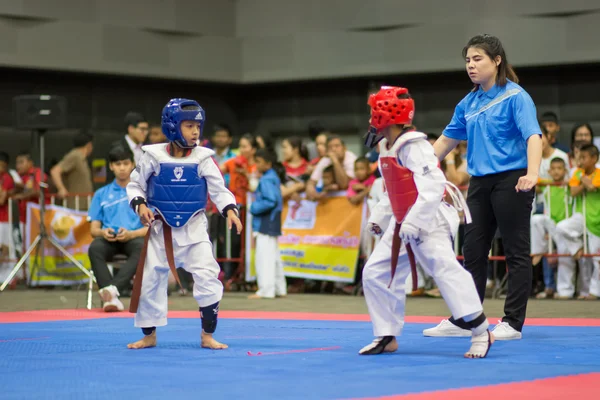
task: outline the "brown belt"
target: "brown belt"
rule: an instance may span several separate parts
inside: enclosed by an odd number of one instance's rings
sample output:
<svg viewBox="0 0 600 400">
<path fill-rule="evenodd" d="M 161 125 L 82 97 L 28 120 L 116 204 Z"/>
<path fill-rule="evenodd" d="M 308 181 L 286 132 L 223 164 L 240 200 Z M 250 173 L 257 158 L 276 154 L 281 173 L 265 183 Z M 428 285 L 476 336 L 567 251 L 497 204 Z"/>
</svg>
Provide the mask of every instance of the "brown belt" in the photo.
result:
<svg viewBox="0 0 600 400">
<path fill-rule="evenodd" d="M 400 237 L 400 232 L 401 224 L 396 223 L 395 227 L 392 241 L 391 270 L 391 279 L 388 288 L 390 287 L 394 277 L 396 271 L 400 249 L 401 247 L 402 241 Z M 412 290 L 414 291 L 418 289 L 418 279 L 417 274 L 415 257 L 411 247 L 410 243 L 406 243 L 405 245 L 410 264 L 412 280 Z"/>
<path fill-rule="evenodd" d="M 145 235 L 144 244 L 140 256 L 136 271 L 129 309 L 131 313 L 137 313 L 141 292 L 144 268 L 147 254 L 147 250 L 152 229 L 152 224 Z M 167 224 L 161 216 L 157 214 L 154 219 L 163 221 L 163 231 L 165 250 L 169 267 L 180 287 L 183 288 L 179 278 L 175 264 L 173 246 L 171 226 Z"/>
</svg>

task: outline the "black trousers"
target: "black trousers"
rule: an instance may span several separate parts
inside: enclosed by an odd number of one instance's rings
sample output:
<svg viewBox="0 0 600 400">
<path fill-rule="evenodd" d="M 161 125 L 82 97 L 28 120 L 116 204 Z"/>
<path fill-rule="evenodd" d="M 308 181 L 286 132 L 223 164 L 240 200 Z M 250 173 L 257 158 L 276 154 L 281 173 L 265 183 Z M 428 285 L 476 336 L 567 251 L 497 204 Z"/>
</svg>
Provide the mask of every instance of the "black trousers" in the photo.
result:
<svg viewBox="0 0 600 400">
<path fill-rule="evenodd" d="M 471 178 L 467 200 L 473 222 L 465 226 L 465 234 L 463 252 L 465 259 L 465 267 L 472 275 L 480 298 L 483 302 L 485 294 L 489 251 L 497 228 L 499 229 L 502 238 L 507 263 L 508 277 L 508 290 L 504 310 L 505 315 L 503 320 L 516 330 L 521 331 L 525 320 L 527 304 L 532 284 L 532 268 L 530 254 L 530 220 L 535 189 L 528 192 L 516 192 L 515 187 L 520 177 L 526 175 L 526 170 L 522 169 L 495 174 Z M 450 318 L 451 322 L 465 329 L 470 327 L 463 321 Z"/>
<path fill-rule="evenodd" d="M 136 238 L 124 243 L 120 242 L 109 242 L 101 237 L 96 237 L 90 245 L 88 252 L 92 269 L 96 277 L 99 288 L 101 288 L 112 285 L 116 286 L 120 293 L 129 288 L 130 281 L 135 274 L 136 269 L 144 242 L 144 238 Z M 107 262 L 111 261 L 116 254 L 125 254 L 128 258 L 122 265 L 113 278 L 108 268 Z"/>
</svg>

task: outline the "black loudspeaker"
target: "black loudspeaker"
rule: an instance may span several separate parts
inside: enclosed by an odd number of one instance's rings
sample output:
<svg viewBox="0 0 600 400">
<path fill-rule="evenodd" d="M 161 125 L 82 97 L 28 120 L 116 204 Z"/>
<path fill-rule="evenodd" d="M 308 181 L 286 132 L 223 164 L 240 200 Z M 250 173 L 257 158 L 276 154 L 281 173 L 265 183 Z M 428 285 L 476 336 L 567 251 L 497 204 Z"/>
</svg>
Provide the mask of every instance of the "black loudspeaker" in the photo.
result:
<svg viewBox="0 0 600 400">
<path fill-rule="evenodd" d="M 13 101 L 14 106 L 15 128 L 22 130 L 52 130 L 65 128 L 66 124 L 66 99 L 60 96 L 40 95 L 22 95 L 14 98 Z"/>
</svg>

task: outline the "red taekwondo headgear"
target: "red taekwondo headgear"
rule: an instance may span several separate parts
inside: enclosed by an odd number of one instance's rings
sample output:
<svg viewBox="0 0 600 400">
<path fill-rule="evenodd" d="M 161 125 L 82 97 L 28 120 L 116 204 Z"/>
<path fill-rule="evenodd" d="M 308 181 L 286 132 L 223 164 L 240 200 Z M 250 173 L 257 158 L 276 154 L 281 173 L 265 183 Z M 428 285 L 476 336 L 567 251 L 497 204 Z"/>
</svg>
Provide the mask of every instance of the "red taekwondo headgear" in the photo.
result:
<svg viewBox="0 0 600 400">
<path fill-rule="evenodd" d="M 415 108 L 414 101 L 410 96 L 408 89 L 400 87 L 386 86 L 382 86 L 378 93 L 369 95 L 368 104 L 371 108 L 371 127 L 368 133 L 365 141 L 367 146 L 372 148 L 383 138 L 376 133 L 391 125 L 407 125 L 412 123 Z"/>
</svg>

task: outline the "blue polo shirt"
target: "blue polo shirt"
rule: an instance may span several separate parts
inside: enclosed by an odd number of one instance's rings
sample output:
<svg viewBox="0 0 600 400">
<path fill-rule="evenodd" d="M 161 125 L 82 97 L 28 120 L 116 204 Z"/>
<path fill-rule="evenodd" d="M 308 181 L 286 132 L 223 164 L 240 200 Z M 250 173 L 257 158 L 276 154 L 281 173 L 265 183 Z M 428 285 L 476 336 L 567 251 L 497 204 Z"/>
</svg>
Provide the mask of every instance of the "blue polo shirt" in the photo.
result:
<svg viewBox="0 0 600 400">
<path fill-rule="evenodd" d="M 111 228 L 117 233 L 120 227 L 130 231 L 139 229 L 143 227 L 139 218 L 130 207 L 126 191 L 126 189 L 118 185 L 115 181 L 103 187 L 96 191 L 92 199 L 91 205 L 88 211 L 88 219 L 91 221 L 100 221 L 102 224 L 102 229 Z"/>
<path fill-rule="evenodd" d="M 519 169 L 527 168 L 527 139 L 536 134 L 541 135 L 541 130 L 537 118 L 535 105 L 527 92 L 521 86 L 509 80 L 505 86 L 494 85 L 491 89 L 486 92 L 479 87 L 477 91 L 469 93 L 455 108 L 455 112 L 450 123 L 445 129 L 443 134 L 452 139 L 468 141 L 467 158 L 467 169 L 469 174 L 473 176 L 481 176 Z"/>
</svg>

